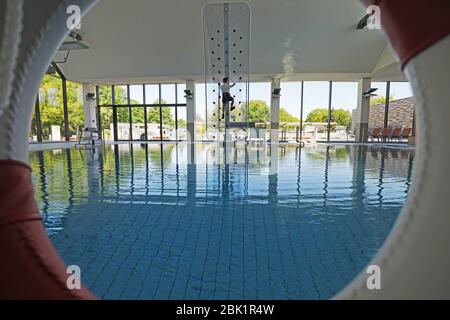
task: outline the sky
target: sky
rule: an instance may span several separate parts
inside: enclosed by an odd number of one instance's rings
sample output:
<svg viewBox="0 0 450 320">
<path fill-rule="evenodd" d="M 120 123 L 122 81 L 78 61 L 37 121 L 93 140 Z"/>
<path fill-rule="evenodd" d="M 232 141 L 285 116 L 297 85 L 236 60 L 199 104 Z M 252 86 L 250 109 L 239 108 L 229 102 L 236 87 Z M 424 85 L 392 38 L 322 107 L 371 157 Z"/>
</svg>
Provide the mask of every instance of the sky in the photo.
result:
<svg viewBox="0 0 450 320">
<path fill-rule="evenodd" d="M 325 81 L 304 81 L 304 104 L 303 119 L 306 119 L 307 114 L 312 110 L 316 108 L 327 108 L 329 96 L 329 82 Z M 332 108 L 342 108 L 351 112 L 352 110 L 357 108 L 357 94 L 358 82 L 333 82 L 332 97 Z M 281 82 L 281 90 L 280 107 L 284 108 L 295 117 L 300 118 L 301 82 Z M 250 100 L 263 100 L 270 106 L 270 82 L 262 82 L 254 83 L 253 81 L 250 85 Z M 408 82 L 391 82 L 391 94 L 395 99 L 399 99 L 412 96 L 412 92 Z M 205 93 L 204 84 L 196 84 L 196 91 L 197 114 L 204 115 L 205 109 Z M 161 87 L 161 98 L 168 103 L 175 103 L 175 84 L 163 84 Z M 158 85 L 146 85 L 145 94 L 147 103 L 152 103 L 158 100 Z M 139 103 L 144 103 L 142 85 L 130 85 L 130 98 L 139 101 Z M 385 96 L 386 86 L 386 82 L 373 82 L 371 88 L 378 88 L 376 93 L 380 96 Z M 185 103 L 184 92 L 185 84 L 178 84 L 178 103 Z M 178 117 L 186 119 L 185 112 L 180 112 Z"/>
</svg>

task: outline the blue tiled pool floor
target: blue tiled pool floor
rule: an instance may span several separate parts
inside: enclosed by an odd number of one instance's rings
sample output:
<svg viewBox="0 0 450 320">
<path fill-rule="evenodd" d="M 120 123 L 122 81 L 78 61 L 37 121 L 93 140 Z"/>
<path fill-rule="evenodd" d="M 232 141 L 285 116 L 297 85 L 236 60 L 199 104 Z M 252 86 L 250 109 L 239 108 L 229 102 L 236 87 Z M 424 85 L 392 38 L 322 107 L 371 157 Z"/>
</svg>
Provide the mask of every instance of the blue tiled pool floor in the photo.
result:
<svg viewBox="0 0 450 320">
<path fill-rule="evenodd" d="M 277 154 L 278 165 L 275 174 L 267 169 L 267 151 L 262 149 L 263 156 L 256 163 L 208 164 L 208 157 L 203 164 L 191 165 L 183 163 L 186 147 L 173 145 L 151 150 L 146 147 L 134 148 L 126 146 L 109 146 L 99 154 L 93 155 L 86 151 L 66 150 L 59 152 L 47 151 L 31 154 L 38 200 L 51 240 L 67 264 L 80 265 L 83 282 L 99 297 L 109 299 L 321 299 L 330 298 L 347 284 L 371 259 L 387 236 L 404 202 L 410 184 L 413 154 L 405 151 L 372 150 L 359 147 L 320 147 L 300 150 L 293 146 L 287 146 Z M 209 153 L 211 147 L 199 145 L 199 153 Z"/>
</svg>

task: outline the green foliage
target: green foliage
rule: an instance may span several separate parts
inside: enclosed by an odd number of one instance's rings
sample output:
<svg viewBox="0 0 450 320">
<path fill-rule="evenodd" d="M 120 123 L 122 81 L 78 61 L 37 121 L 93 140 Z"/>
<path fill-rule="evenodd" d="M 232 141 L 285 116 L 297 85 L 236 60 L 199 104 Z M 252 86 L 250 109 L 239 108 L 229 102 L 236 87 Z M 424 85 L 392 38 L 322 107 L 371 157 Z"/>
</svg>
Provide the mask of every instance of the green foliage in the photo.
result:
<svg viewBox="0 0 450 320">
<path fill-rule="evenodd" d="M 112 135 L 110 131 L 110 125 L 112 124 L 113 112 L 113 107 L 104 107 L 106 105 L 112 105 L 112 87 L 109 85 L 105 85 L 103 86 L 99 86 L 99 102 L 100 106 L 104 106 L 101 108 L 101 119 L 103 131 L 105 138 L 112 138 Z M 115 98 L 115 104 L 127 104 L 127 93 L 125 87 L 121 86 L 114 86 Z M 129 116 L 129 112 L 128 108 L 118 108 L 117 114 L 118 118 L 118 122 L 128 122 Z"/>
<path fill-rule="evenodd" d="M 174 116 L 172 112 L 173 107 L 164 107 L 161 109 L 162 113 L 162 123 L 171 127 L 174 127 L 175 125 L 175 121 Z"/>
<path fill-rule="evenodd" d="M 131 109 L 132 119 L 133 123 L 137 123 L 142 124 L 144 123 L 144 115 L 145 117 L 144 111 L 144 107 L 132 107 Z M 131 101 L 131 104 L 136 104 L 139 102 L 135 101 Z"/>
<path fill-rule="evenodd" d="M 106 86 L 99 86 L 99 104 L 102 106 L 107 105 L 111 105 L 112 103 L 112 90 L 111 86 Z"/>
<path fill-rule="evenodd" d="M 178 118 L 178 128 L 186 128 L 187 126 L 186 120 L 181 118 Z"/>
<path fill-rule="evenodd" d="M 306 119 L 306 122 L 327 122 L 328 120 L 328 110 L 324 108 L 316 108 L 309 112 Z"/>
<path fill-rule="evenodd" d="M 282 122 L 291 122 L 289 123 L 296 122 L 300 122 L 299 118 L 296 117 L 288 113 L 284 108 L 280 108 L 279 121 Z"/>
<path fill-rule="evenodd" d="M 130 119 L 130 111 L 128 107 L 117 107 L 117 119 L 118 123 L 128 123 Z"/>
<path fill-rule="evenodd" d="M 64 122 L 63 100 L 62 91 L 62 82 L 60 77 L 49 75 L 44 75 L 39 92 L 40 115 L 41 121 L 41 125 L 44 139 L 49 139 L 49 135 L 51 134 L 51 125 L 59 125 L 61 129 L 61 135 L 63 134 Z M 81 96 L 81 85 L 68 81 L 66 82 L 67 90 L 67 97 L 69 124 L 69 135 L 77 134 L 84 124 L 83 103 Z M 33 122 L 33 126 L 36 125 L 34 116 Z M 31 132 L 35 134 L 35 128 L 33 128 Z"/>
<path fill-rule="evenodd" d="M 378 97 L 374 97 L 370 98 L 370 104 L 371 106 L 379 104 L 383 104 L 383 106 L 386 102 L 386 97 L 384 96 L 376 96 Z M 390 94 L 389 101 L 393 101 L 395 96 L 391 95 Z"/>
<path fill-rule="evenodd" d="M 262 100 L 250 100 L 249 104 L 248 117 L 248 122 L 270 122 L 270 108 L 266 102 Z M 235 116 L 236 121 L 244 121 L 247 108 L 247 103 L 243 103 L 242 105 L 237 107 L 236 110 L 231 114 Z M 284 108 L 280 108 L 280 122 L 299 122 L 300 120 L 287 112 Z M 209 113 L 208 119 L 212 123 L 217 121 L 218 113 L 218 108 L 214 107 Z M 238 115 L 241 114 L 241 116 Z"/>
<path fill-rule="evenodd" d="M 337 123 L 337 125 L 344 126 L 347 128 L 351 125 L 352 117 L 351 112 L 347 110 L 343 109 L 333 109 L 331 113 L 331 122 Z M 323 123 L 328 122 L 328 109 L 324 108 L 316 108 L 307 114 L 306 122 L 321 122 Z"/>
<path fill-rule="evenodd" d="M 332 122 L 336 122 L 338 124 L 336 125 L 345 126 L 346 128 L 350 128 L 352 120 L 352 116 L 350 111 L 343 109 L 333 109 L 332 112 Z"/>
<path fill-rule="evenodd" d="M 41 122 L 43 131 L 44 139 L 48 139 L 50 134 L 52 125 L 59 125 L 61 128 L 61 135 L 64 127 L 64 120 L 61 78 L 49 75 L 45 75 L 42 81 L 40 89 L 40 100 Z M 70 135 L 78 134 L 84 126 L 84 118 L 81 85 L 67 81 L 67 91 L 69 123 Z M 236 108 L 232 114 L 234 121 L 244 121 L 248 108 L 249 122 L 270 122 L 270 108 L 264 100 L 251 100 L 248 104 L 244 103 Z M 107 107 L 112 105 L 112 87 L 109 85 L 99 86 L 99 101 L 101 108 L 101 120 L 104 137 L 111 138 L 110 128 L 113 120 L 113 107 Z M 172 107 L 168 107 L 161 108 L 163 124 L 171 127 L 175 127 L 175 119 Z M 122 105 L 127 105 L 127 96 L 126 87 L 122 86 L 115 86 L 115 104 Z M 159 123 L 160 119 L 160 107 L 147 107 L 147 123 Z M 132 122 L 143 124 L 145 115 L 144 111 L 144 107 L 132 107 L 131 112 Z M 117 107 L 117 118 L 119 123 L 129 123 L 130 119 L 130 109 L 127 107 Z M 299 122 L 299 119 L 291 115 L 284 108 L 280 108 L 280 122 Z M 209 121 L 217 121 L 217 107 L 209 112 Z M 178 128 L 186 128 L 186 120 L 182 118 L 178 119 Z M 33 117 L 32 124 L 32 134 L 36 134 L 36 124 L 35 117 Z M 139 104 L 137 101 L 131 100 L 129 104 Z M 158 100 L 153 103 L 158 105 Z M 162 105 L 167 102 L 161 101 Z M 215 113 L 215 118 L 211 115 Z"/>
<path fill-rule="evenodd" d="M 252 100 L 249 102 L 248 121 L 251 122 L 269 122 L 270 120 L 270 109 L 266 102 L 262 100 Z M 245 111 L 247 106 L 246 107 L 246 103 L 243 107 L 243 111 Z"/>
<path fill-rule="evenodd" d="M 172 112 L 173 107 L 163 107 L 161 108 L 162 116 L 162 123 L 171 127 L 175 127 L 175 120 L 174 115 Z M 152 108 L 147 108 L 147 119 L 148 123 L 158 123 L 159 125 L 160 119 L 160 108 L 158 107 L 150 107 Z M 161 100 L 161 104 L 166 104 L 167 102 L 163 100 Z M 156 101 L 153 103 L 156 104 L 160 102 Z"/>
</svg>

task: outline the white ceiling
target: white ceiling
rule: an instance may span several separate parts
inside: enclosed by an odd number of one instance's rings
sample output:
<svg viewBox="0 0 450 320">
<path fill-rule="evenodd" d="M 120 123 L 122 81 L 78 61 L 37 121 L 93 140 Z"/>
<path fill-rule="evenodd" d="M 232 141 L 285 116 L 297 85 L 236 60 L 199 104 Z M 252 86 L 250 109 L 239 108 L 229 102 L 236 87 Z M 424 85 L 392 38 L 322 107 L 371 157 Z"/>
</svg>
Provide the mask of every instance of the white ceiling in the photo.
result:
<svg viewBox="0 0 450 320">
<path fill-rule="evenodd" d="M 83 18 L 81 35 L 91 49 L 71 52 L 68 62 L 60 66 L 67 78 L 74 81 L 92 83 L 119 83 L 181 81 L 192 79 L 201 81 L 204 77 L 204 67 L 202 23 L 202 9 L 206 3 L 223 1 L 189 0 L 102 0 Z M 356 30 L 355 24 L 365 13 L 358 0 L 247 0 L 252 12 L 250 69 L 252 81 L 263 81 L 279 75 L 286 80 L 355 80 L 364 76 L 370 76 L 386 53 L 386 41 L 381 31 L 373 30 Z M 282 60 L 290 55 L 295 63 L 293 73 L 286 74 Z"/>
</svg>

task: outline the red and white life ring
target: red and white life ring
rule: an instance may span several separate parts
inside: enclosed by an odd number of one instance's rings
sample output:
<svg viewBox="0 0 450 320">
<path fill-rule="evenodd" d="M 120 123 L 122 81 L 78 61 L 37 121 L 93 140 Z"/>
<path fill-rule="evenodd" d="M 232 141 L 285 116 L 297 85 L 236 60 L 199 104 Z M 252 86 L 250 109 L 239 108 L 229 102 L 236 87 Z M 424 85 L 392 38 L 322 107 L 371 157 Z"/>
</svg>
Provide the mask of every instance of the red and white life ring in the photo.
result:
<svg viewBox="0 0 450 320">
<path fill-rule="evenodd" d="M 54 54 L 68 32 L 66 25 L 66 10 L 69 5 L 78 4 L 84 13 L 94 4 L 94 0 L 59 1 L 49 0 L 42 1 L 0 0 L 0 33 L 0 86 L 2 91 L 0 101 L 0 282 L 0 299 L 95 299 L 94 295 L 85 288 L 69 290 L 67 285 L 68 273 L 65 265 L 56 252 L 50 241 L 42 224 L 40 214 L 34 199 L 34 192 L 31 177 L 31 170 L 27 163 L 28 154 L 27 137 L 30 125 L 31 113 L 40 81 Z"/>
<path fill-rule="evenodd" d="M 450 178 L 450 135 L 448 130 L 450 122 L 450 18 L 450 1 L 444 0 L 361 0 L 367 5 L 378 5 L 381 13 L 381 23 L 411 85 L 415 96 L 418 139 L 413 176 L 413 185 L 409 192 L 407 201 L 392 231 L 383 246 L 370 264 L 379 266 L 381 271 L 381 290 L 369 290 L 366 283 L 368 275 L 364 271 L 335 298 L 342 299 L 381 299 L 450 298 L 450 249 L 450 204 L 448 194 Z"/>
<path fill-rule="evenodd" d="M 360 298 L 450 298 L 450 249 L 450 212 L 447 192 L 450 180 L 449 160 L 450 156 L 450 142 L 448 129 L 450 122 L 450 19 L 450 1 L 443 0 L 362 0 L 366 5 L 375 4 L 380 6 L 382 24 L 412 86 L 416 100 L 418 138 L 413 183 L 407 202 L 394 228 L 383 247 L 371 263 L 380 266 L 382 273 L 382 290 L 368 290 L 366 286 L 366 275 L 364 271 L 338 295 L 337 299 Z M 0 253 L 2 257 L 0 265 L 0 298 L 47 298 L 68 299 L 73 298 L 90 299 L 95 297 L 86 289 L 68 290 L 66 284 L 66 267 L 53 248 L 42 225 L 37 207 L 34 200 L 30 172 L 27 162 L 28 154 L 28 133 L 32 109 L 40 81 L 54 53 L 68 32 L 65 23 L 67 6 L 75 4 L 81 7 L 83 14 L 94 5 L 95 0 L 42 1 L 0 0 L 0 12 L 12 13 L 16 16 L 1 17 L 4 24 L 0 30 L 9 30 L 10 38 L 5 31 L 0 34 L 0 93 Z"/>
</svg>

